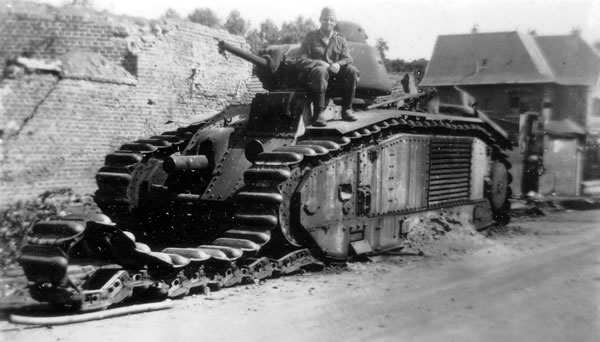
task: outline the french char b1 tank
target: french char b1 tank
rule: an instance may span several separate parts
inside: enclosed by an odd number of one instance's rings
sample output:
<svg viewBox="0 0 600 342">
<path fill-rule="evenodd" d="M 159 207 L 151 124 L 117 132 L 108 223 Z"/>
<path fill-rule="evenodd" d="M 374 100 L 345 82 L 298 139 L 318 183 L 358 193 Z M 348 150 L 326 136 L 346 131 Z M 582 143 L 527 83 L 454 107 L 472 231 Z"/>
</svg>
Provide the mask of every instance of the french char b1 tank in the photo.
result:
<svg viewBox="0 0 600 342">
<path fill-rule="evenodd" d="M 248 116 L 234 120 L 222 117 L 122 145 L 120 149 L 106 156 L 104 165 L 96 175 L 98 189 L 94 198 L 104 214 L 65 217 L 60 220 L 36 223 L 20 258 L 33 298 L 59 306 L 85 311 L 102 309 L 130 298 L 180 297 L 196 289 L 216 288 L 290 272 L 328 260 L 343 260 L 355 255 L 380 252 L 401 247 L 409 229 L 427 219 L 445 217 L 480 229 L 495 223 L 508 223 L 510 166 L 502 149 L 511 148 L 504 132 L 482 114 L 471 108 L 440 107 L 451 114 L 430 114 L 419 109 L 426 92 L 376 103 L 377 96 L 390 94 L 390 81 L 375 49 L 367 45 L 361 28 L 354 24 L 340 23 L 342 34 L 348 37 L 350 50 L 361 73 L 355 107 L 357 122 L 341 121 L 334 94 L 328 110 L 331 119 L 325 127 L 312 127 L 310 96 L 298 83 L 294 57 L 298 49 L 290 46 L 273 46 L 259 57 L 220 41 L 219 48 L 252 62 L 268 92 L 255 95 Z"/>
</svg>

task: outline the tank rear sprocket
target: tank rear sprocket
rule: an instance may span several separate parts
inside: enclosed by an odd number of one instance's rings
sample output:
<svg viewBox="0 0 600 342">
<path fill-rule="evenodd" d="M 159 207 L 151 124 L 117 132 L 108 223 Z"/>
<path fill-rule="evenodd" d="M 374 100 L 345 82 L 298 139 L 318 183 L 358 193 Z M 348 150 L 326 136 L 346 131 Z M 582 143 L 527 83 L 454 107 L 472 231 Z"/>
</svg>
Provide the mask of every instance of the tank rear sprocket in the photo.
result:
<svg viewBox="0 0 600 342">
<path fill-rule="evenodd" d="M 492 159 L 490 163 L 490 173 L 489 180 L 486 184 L 486 194 L 491 206 L 493 217 L 497 224 L 502 225 L 507 225 L 510 221 L 510 217 L 509 213 L 511 208 L 510 200 L 512 196 L 512 191 L 510 184 L 512 181 L 512 177 L 509 171 L 511 167 L 504 154 L 496 151 L 492 154 Z"/>
</svg>

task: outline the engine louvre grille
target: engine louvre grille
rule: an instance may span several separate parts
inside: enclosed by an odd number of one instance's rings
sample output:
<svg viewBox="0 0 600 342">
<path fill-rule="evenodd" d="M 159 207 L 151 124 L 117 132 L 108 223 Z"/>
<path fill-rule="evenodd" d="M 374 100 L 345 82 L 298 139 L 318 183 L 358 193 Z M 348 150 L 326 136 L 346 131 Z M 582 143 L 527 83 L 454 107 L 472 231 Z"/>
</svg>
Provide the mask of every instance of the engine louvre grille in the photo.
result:
<svg viewBox="0 0 600 342">
<path fill-rule="evenodd" d="M 471 158 L 472 146 L 472 138 L 432 138 L 430 145 L 430 173 L 428 193 L 428 201 L 429 205 L 438 205 L 444 202 L 450 202 L 469 199 L 470 193 Z"/>
</svg>

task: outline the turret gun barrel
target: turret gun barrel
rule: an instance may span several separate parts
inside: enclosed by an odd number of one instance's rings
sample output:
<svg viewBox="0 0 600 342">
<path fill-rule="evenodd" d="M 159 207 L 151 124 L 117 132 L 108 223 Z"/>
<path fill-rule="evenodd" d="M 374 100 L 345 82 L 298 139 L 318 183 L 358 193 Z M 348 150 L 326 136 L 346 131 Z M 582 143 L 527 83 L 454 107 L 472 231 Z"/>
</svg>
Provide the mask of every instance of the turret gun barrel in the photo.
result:
<svg viewBox="0 0 600 342">
<path fill-rule="evenodd" d="M 262 57 L 258 56 L 239 48 L 232 45 L 226 42 L 221 40 L 218 44 L 220 52 L 227 51 L 247 61 L 260 67 L 266 68 L 269 67 L 269 61 Z"/>
</svg>

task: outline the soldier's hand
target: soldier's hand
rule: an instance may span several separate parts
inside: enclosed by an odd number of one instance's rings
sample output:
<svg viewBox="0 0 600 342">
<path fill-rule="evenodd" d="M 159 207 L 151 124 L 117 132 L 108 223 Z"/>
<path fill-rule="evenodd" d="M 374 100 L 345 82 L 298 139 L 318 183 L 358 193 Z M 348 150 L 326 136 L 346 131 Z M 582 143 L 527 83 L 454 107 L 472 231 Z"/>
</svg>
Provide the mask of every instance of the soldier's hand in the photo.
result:
<svg viewBox="0 0 600 342">
<path fill-rule="evenodd" d="M 337 63 L 335 63 L 330 66 L 330 71 L 335 74 L 337 74 L 338 73 L 340 69 L 340 65 Z"/>
<path fill-rule="evenodd" d="M 329 68 L 330 68 L 330 66 L 327 62 L 320 60 L 319 60 L 317 64 L 317 66 L 323 66 Z"/>
</svg>

